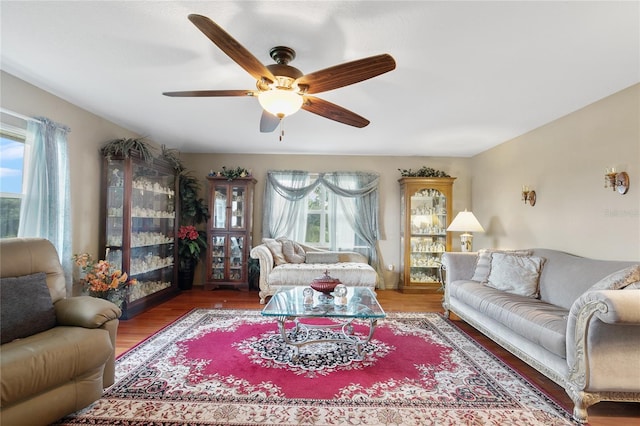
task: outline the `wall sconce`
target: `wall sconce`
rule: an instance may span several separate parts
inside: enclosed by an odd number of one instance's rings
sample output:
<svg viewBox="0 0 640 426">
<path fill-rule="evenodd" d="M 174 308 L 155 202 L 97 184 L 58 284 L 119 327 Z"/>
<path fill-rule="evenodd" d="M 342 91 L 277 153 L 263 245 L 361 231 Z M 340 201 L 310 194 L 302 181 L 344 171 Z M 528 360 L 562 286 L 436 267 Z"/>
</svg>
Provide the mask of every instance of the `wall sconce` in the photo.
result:
<svg viewBox="0 0 640 426">
<path fill-rule="evenodd" d="M 528 185 L 523 185 L 522 188 L 522 199 L 526 205 L 527 201 L 531 206 L 535 206 L 536 202 L 536 193 L 535 191 L 530 189 Z"/>
<path fill-rule="evenodd" d="M 625 172 L 617 172 L 614 167 L 611 168 L 605 168 L 605 188 L 612 188 L 612 190 L 617 192 L 622 195 L 626 194 L 629 188 L 629 175 Z"/>
</svg>

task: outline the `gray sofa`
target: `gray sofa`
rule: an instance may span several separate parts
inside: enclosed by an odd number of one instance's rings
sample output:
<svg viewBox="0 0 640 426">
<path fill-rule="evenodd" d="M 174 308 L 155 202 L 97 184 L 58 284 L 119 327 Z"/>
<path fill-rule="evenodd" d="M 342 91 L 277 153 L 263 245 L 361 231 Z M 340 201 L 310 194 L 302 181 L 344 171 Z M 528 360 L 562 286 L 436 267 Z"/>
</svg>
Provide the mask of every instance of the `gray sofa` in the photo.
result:
<svg viewBox="0 0 640 426">
<path fill-rule="evenodd" d="M 102 396 L 103 389 L 114 383 L 115 341 L 121 310 L 109 301 L 86 296 L 67 298 L 64 274 L 55 247 L 48 240 L 29 238 L 0 239 L 0 284 L 2 292 L 2 343 L 0 347 L 0 425 L 47 425 L 68 414 L 83 408 Z"/>
<path fill-rule="evenodd" d="M 529 254 L 528 259 L 542 259 L 536 295 L 514 294 L 513 290 L 497 289 L 490 279 L 494 271 L 503 271 L 505 259 L 522 261 L 513 253 L 445 253 L 442 260 L 446 275 L 445 295 L 443 305 L 447 317 L 450 311 L 563 387 L 574 402 L 573 417 L 580 422 L 587 422 L 587 407 L 603 400 L 640 402 L 640 295 L 637 262 L 626 262 L 595 260 L 547 249 L 532 249 Z M 487 254 L 489 258 L 488 278 L 478 281 L 487 275 Z M 627 281 L 621 286 L 621 274 Z M 619 288 L 612 290 L 604 290 L 600 288 Z"/>
<path fill-rule="evenodd" d="M 250 253 L 251 257 L 259 260 L 260 269 L 259 288 L 260 303 L 264 304 L 267 297 L 273 295 L 280 287 L 297 286 L 309 286 L 314 279 L 323 275 L 325 271 L 332 277 L 338 279 L 347 286 L 362 286 L 371 288 L 374 293 L 378 278 L 377 273 L 373 267 L 368 264 L 365 256 L 359 253 L 351 252 L 335 252 L 322 250 L 283 239 L 264 239 L 263 243 L 253 248 Z M 292 244 L 296 247 L 296 251 L 286 254 L 287 250 L 277 252 L 277 242 L 284 242 L 286 247 L 287 243 Z"/>
</svg>

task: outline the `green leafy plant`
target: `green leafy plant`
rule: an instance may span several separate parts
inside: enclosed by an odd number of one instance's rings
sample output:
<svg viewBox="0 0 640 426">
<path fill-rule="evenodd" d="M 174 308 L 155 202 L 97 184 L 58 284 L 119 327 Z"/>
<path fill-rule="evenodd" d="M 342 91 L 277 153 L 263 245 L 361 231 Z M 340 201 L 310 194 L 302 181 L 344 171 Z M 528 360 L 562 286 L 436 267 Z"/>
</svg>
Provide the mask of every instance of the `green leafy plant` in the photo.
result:
<svg viewBox="0 0 640 426">
<path fill-rule="evenodd" d="M 415 171 L 411 169 L 398 169 L 403 177 L 450 177 L 450 175 L 442 171 L 437 170 L 424 166 L 419 169 Z"/>
<path fill-rule="evenodd" d="M 259 288 L 259 285 L 257 284 L 260 274 L 260 266 L 259 259 L 255 259 L 250 257 L 248 260 L 248 276 L 249 282 L 251 287 L 255 288 Z"/>
<path fill-rule="evenodd" d="M 173 168 L 181 174 L 186 168 L 183 163 L 179 156 L 179 151 L 175 149 L 167 148 L 164 144 L 161 147 L 161 152 L 160 156 L 168 162 L 172 164 Z"/>
<path fill-rule="evenodd" d="M 149 163 L 153 161 L 154 157 L 153 153 L 154 149 L 151 145 L 144 141 L 144 138 L 121 138 L 108 141 L 101 149 L 102 155 L 108 158 L 115 156 L 129 157 L 132 152 L 136 152 L 139 153 L 143 160 Z"/>
<path fill-rule="evenodd" d="M 245 168 L 237 167 L 234 169 L 227 169 L 224 165 L 221 172 L 213 172 L 208 175 L 213 176 L 219 176 L 227 178 L 229 180 L 231 180 L 244 177 L 251 176 L 251 172 Z"/>
<path fill-rule="evenodd" d="M 204 199 L 197 196 L 201 187 L 200 183 L 190 172 L 184 171 L 179 174 L 179 189 L 180 211 L 181 224 L 186 225 L 199 225 L 207 222 L 210 216 L 207 204 Z"/>
</svg>

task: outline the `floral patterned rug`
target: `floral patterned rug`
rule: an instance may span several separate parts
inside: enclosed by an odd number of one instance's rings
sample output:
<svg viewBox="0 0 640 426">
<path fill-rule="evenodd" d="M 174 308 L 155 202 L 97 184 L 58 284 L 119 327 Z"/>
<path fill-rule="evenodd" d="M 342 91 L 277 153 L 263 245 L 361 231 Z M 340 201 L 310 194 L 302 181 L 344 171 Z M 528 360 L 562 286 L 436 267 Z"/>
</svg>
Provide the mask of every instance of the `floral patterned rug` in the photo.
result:
<svg viewBox="0 0 640 426">
<path fill-rule="evenodd" d="M 435 313 L 389 313 L 386 319 L 379 321 L 372 340 L 363 347 L 361 360 L 352 344 L 346 342 L 318 343 L 302 346 L 297 361 L 291 360 L 292 349 L 285 345 L 273 318 L 261 317 L 260 311 L 196 309 L 116 359 L 116 382 L 98 402 L 56 423 L 63 425 L 305 425 L 572 425 L 571 415 L 537 388 L 461 331 L 450 321 Z M 354 333 L 363 335 L 369 328 L 355 322 Z M 312 333 L 330 333 L 315 329 Z"/>
</svg>

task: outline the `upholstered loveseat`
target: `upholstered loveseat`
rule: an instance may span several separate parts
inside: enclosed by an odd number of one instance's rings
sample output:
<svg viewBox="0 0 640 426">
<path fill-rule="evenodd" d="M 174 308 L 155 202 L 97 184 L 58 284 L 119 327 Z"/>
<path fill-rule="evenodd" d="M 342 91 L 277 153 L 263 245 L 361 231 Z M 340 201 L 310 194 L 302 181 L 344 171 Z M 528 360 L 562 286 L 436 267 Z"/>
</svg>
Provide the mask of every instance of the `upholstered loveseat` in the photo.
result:
<svg viewBox="0 0 640 426">
<path fill-rule="evenodd" d="M 67 298 L 64 274 L 56 250 L 49 241 L 42 239 L 16 239 L 0 240 L 0 283 L 2 310 L 0 357 L 0 424 L 5 425 L 45 425 L 86 406 L 101 397 L 103 389 L 114 382 L 115 337 L 121 311 L 116 305 L 105 300 L 84 296 Z"/>
<path fill-rule="evenodd" d="M 587 407 L 603 400 L 640 402 L 640 282 L 640 265 L 636 262 L 605 261 L 585 258 L 558 251 L 545 249 L 534 250 L 512 253 L 485 251 L 478 253 L 444 253 L 443 260 L 446 276 L 445 296 L 443 304 L 446 313 L 452 312 L 563 387 L 574 402 L 573 416 L 577 421 L 587 422 Z"/>
<path fill-rule="evenodd" d="M 259 288 L 260 303 L 264 304 L 267 297 L 275 294 L 278 288 L 288 286 L 308 286 L 315 279 L 327 272 L 331 277 L 339 279 L 342 283 L 348 286 L 363 286 L 368 287 L 375 291 L 378 278 L 376 271 L 368 264 L 365 256 L 355 252 L 327 251 L 300 244 L 283 238 L 275 239 L 269 239 L 265 238 L 261 244 L 253 248 L 250 253 L 251 257 L 259 260 L 260 269 Z"/>
</svg>

